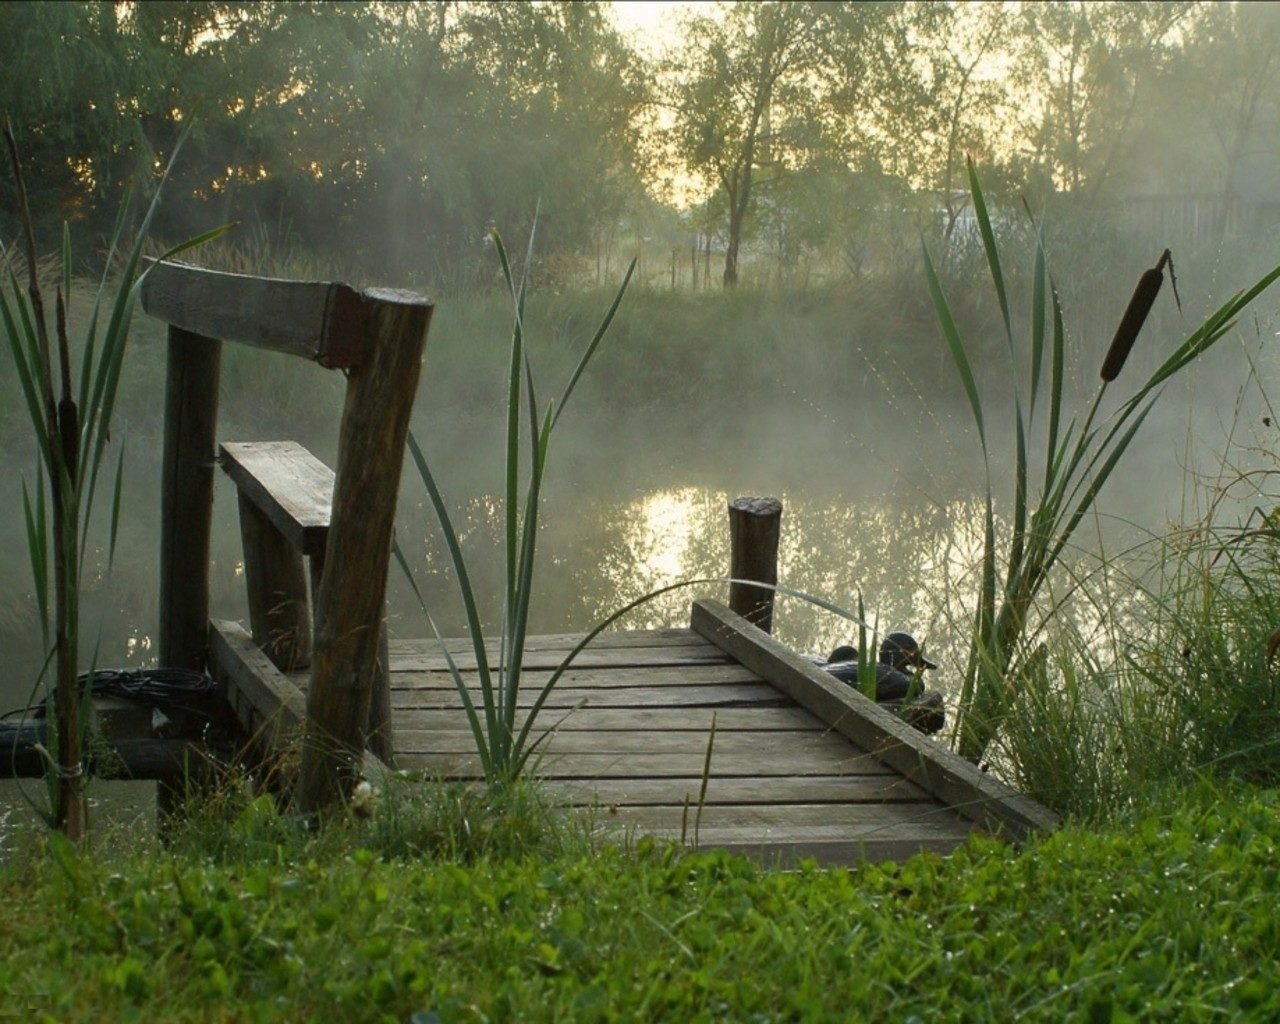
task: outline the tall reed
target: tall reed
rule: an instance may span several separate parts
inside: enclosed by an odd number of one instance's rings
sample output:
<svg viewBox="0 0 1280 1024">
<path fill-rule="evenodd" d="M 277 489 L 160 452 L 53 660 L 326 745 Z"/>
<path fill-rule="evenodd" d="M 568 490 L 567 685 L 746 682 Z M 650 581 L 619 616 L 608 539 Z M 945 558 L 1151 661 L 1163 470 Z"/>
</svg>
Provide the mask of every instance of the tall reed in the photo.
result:
<svg viewBox="0 0 1280 1024">
<path fill-rule="evenodd" d="M 1167 381 L 1224 337 L 1244 309 L 1280 276 L 1278 266 L 1247 290 L 1237 293 L 1180 343 L 1157 368 L 1110 416 L 1098 421 L 1103 398 L 1117 378 L 1155 297 L 1167 255 L 1142 277 L 1105 362 L 1100 383 L 1083 419 L 1073 415 L 1064 425 L 1065 332 L 1058 291 L 1048 270 L 1042 229 L 1037 232 L 1033 272 L 1029 346 L 1030 372 L 1025 388 L 1017 383 L 1019 370 L 1012 318 L 999 249 L 973 160 L 968 161 L 968 174 L 973 206 L 1005 332 L 1014 387 L 1015 473 L 1012 522 L 1007 538 L 996 538 L 991 462 L 983 401 L 966 347 L 927 248 L 923 247 L 926 278 L 940 329 L 964 387 L 978 433 L 985 470 L 984 540 L 979 601 L 970 633 L 970 649 L 960 697 L 957 742 L 960 754 L 974 760 L 981 758 L 1043 657 L 1029 640 L 1029 617 L 1039 593 L 1069 542 L 1128 449 Z M 1037 430 L 1047 355 L 1049 412 L 1042 428 L 1044 472 L 1037 493 L 1031 494 L 1029 447 Z"/>
<path fill-rule="evenodd" d="M 66 322 L 72 271 L 70 232 L 64 224 L 61 249 L 61 276 L 55 296 L 55 332 L 51 339 L 39 275 L 34 235 L 18 147 L 11 125 L 5 124 L 5 137 L 14 176 L 28 280 L 24 295 L 8 253 L 1 252 L 9 285 L 9 297 L 0 286 L 0 318 L 22 391 L 38 454 L 35 499 L 23 482 L 23 510 L 44 648 L 49 651 L 35 688 L 45 681 L 51 663 L 55 667 L 51 698 L 55 727 L 47 733 L 50 822 L 73 841 L 81 839 L 87 827 L 82 751 L 88 714 L 78 692 L 80 586 L 88 530 L 109 433 L 135 301 L 146 271 L 138 272 L 143 245 L 159 201 L 161 189 L 182 146 L 180 139 L 147 207 L 139 232 L 125 258 L 120 279 L 113 286 L 108 279 L 130 205 L 130 193 L 122 200 L 84 342 L 76 386 Z M 108 563 L 113 559 L 120 510 L 124 447 L 121 443 L 115 469 L 108 548 Z M 224 229 L 216 229 L 167 251 L 162 260 L 216 236 Z M 49 577 L 52 569 L 54 606 L 53 635 L 50 640 Z M 99 337 L 99 319 L 105 302 L 108 309 L 106 325 Z M 60 388 L 55 396 L 55 370 Z"/>
<path fill-rule="evenodd" d="M 430 498 L 456 573 L 477 668 L 480 697 L 479 710 L 451 653 L 441 644 L 470 725 L 487 782 L 497 787 L 511 785 L 520 775 L 537 743 L 530 740 L 531 729 L 550 692 L 571 659 L 587 641 L 570 654 L 540 690 L 522 725 L 517 729 L 518 700 L 533 591 L 533 578 L 541 495 L 552 432 L 615 316 L 636 265 L 633 260 L 615 297 L 584 350 L 559 397 L 540 411 L 526 340 L 524 314 L 533 244 L 531 235 L 522 276 L 517 284 L 499 234 L 491 233 L 513 304 L 513 321 L 507 379 L 507 421 L 503 507 L 505 564 L 502 616 L 497 665 L 491 663 L 478 603 L 458 536 L 425 454 L 411 431 L 408 442 L 411 456 Z M 441 638 L 399 546 L 394 551 L 437 638 Z M 593 638 L 613 617 L 587 636 Z"/>
</svg>

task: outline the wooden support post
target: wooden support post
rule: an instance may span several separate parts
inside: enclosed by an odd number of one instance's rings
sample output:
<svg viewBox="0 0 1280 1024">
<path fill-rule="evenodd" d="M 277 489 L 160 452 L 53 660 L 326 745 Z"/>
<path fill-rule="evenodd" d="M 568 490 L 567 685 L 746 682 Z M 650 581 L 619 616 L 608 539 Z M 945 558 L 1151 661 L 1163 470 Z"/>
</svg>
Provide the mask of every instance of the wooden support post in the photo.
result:
<svg viewBox="0 0 1280 1024">
<path fill-rule="evenodd" d="M 281 671 L 287 673 L 308 668 L 311 662 L 312 636 L 306 576 L 301 555 L 262 511 L 240 490 L 239 509 L 250 620 L 254 640 Z"/>
<path fill-rule="evenodd" d="M 416 393 L 431 305 L 414 295 L 380 290 L 364 293 L 371 302 L 369 329 L 374 335 L 368 358 L 351 370 L 342 418 L 331 519 L 316 612 L 315 640 L 298 798 L 303 813 L 319 812 L 348 795 L 357 776 L 365 741 L 382 625 L 392 532 L 409 418 Z"/>
<path fill-rule="evenodd" d="M 395 768 L 394 747 L 394 734 L 391 707 L 389 658 L 389 644 L 384 610 L 384 615 L 380 630 L 377 662 L 374 672 L 366 737 L 366 749 L 388 767 Z M 311 587 L 313 600 L 318 608 L 320 584 L 324 573 L 325 555 L 322 551 L 310 557 Z"/>
<path fill-rule="evenodd" d="M 739 497 L 729 503 L 731 551 L 731 577 L 735 580 L 755 580 L 772 585 L 777 584 L 777 558 L 782 510 L 782 502 L 775 498 Z M 730 586 L 729 607 L 765 632 L 771 632 L 774 597 L 774 590 L 735 582 Z"/>
<path fill-rule="evenodd" d="M 169 330 L 162 482 L 162 522 L 161 527 L 159 665 L 203 671 L 205 667 L 209 613 L 209 560 L 214 468 L 214 442 L 217 411 L 221 342 L 171 326 Z"/>
</svg>

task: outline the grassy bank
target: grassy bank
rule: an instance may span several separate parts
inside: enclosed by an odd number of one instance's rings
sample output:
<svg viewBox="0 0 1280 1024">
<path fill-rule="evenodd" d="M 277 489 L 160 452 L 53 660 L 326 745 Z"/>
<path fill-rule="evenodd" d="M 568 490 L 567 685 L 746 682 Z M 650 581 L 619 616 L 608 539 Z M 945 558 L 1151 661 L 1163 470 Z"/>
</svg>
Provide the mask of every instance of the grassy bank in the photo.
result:
<svg viewBox="0 0 1280 1024">
<path fill-rule="evenodd" d="M 436 843 L 434 856 L 403 859 L 405 829 L 372 823 L 341 825 L 309 839 L 254 804 L 203 856 L 186 847 L 88 859 L 53 850 L 3 872 L 6 913 L 0 926 L 0 1014 L 40 1019 L 452 1021 L 465 1020 L 1271 1020 L 1280 1008 L 1280 927 L 1273 912 L 1280 803 L 1275 791 L 1200 786 L 1105 827 L 1072 828 L 1016 851 L 994 841 L 975 841 L 949 859 L 921 856 L 901 865 L 778 873 L 716 854 L 685 855 L 646 843 L 630 850 L 569 832 L 516 833 L 529 844 L 523 856 L 501 841 L 485 849 Z"/>
</svg>

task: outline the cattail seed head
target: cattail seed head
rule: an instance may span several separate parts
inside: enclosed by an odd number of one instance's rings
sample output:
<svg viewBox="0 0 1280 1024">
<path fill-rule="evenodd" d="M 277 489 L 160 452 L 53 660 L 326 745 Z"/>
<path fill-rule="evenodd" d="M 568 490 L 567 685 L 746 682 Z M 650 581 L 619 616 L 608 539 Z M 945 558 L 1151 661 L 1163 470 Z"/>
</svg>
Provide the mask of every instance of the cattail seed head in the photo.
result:
<svg viewBox="0 0 1280 1024">
<path fill-rule="evenodd" d="M 1162 268 L 1167 259 L 1163 255 L 1157 266 L 1146 271 L 1142 275 L 1125 312 L 1104 360 L 1100 375 L 1104 382 L 1114 381 L 1118 376 L 1149 313 L 1163 282 Z"/>
</svg>

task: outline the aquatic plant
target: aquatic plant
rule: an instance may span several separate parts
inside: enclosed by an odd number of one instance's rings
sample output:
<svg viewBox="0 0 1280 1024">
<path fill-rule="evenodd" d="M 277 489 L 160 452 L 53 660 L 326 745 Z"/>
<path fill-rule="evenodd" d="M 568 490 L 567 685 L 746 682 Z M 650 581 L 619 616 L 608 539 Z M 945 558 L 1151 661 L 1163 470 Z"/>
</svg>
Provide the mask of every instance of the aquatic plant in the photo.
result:
<svg viewBox="0 0 1280 1024">
<path fill-rule="evenodd" d="M 623 298 L 636 264 L 633 259 L 616 294 L 560 394 L 540 412 L 525 336 L 524 313 L 533 246 L 532 233 L 522 275 L 517 285 L 503 242 L 495 229 L 491 235 L 513 303 L 513 321 L 507 384 L 507 422 L 503 503 L 505 562 L 502 616 L 497 665 L 491 664 L 485 633 L 465 556 L 433 472 L 412 430 L 407 443 L 414 463 L 429 495 L 455 571 L 476 661 L 480 696 L 479 710 L 451 653 L 441 644 L 470 725 L 487 782 L 497 786 L 509 785 L 519 777 L 538 741 L 531 741 L 531 729 L 550 692 L 570 662 L 587 643 L 635 604 L 608 618 L 585 637 L 541 687 L 522 725 L 517 729 L 518 698 L 531 603 L 541 494 L 552 433 L 570 398 L 605 335 Z M 395 554 L 437 639 L 441 637 L 401 549 L 396 545 Z M 522 462 L 527 458 L 524 491 L 521 495 Z M 527 425 L 527 450 L 522 439 Z"/>
<path fill-rule="evenodd" d="M 5 138 L 14 175 L 28 281 L 24 294 L 7 251 L 0 251 L 9 285 L 8 298 L 0 285 L 0 318 L 23 394 L 38 455 L 34 501 L 24 481 L 23 506 L 29 554 L 46 658 L 32 691 L 44 684 L 54 723 L 47 736 L 49 821 L 72 840 L 79 840 L 87 827 L 82 756 L 88 710 L 78 692 L 80 590 L 87 536 L 107 443 L 136 296 L 147 271 L 139 271 L 143 247 L 161 192 L 183 142 L 180 137 L 147 208 L 135 240 L 125 256 L 118 281 L 109 280 L 130 205 L 130 193 L 122 200 L 82 349 L 78 386 L 74 379 L 66 309 L 71 293 L 72 256 L 69 229 L 63 224 L 60 277 L 55 297 L 55 333 L 51 339 L 40 282 L 34 235 L 18 148 L 11 125 L 5 124 Z M 112 560 L 119 521 L 124 448 L 121 443 L 115 469 L 107 560 Z M 172 248 L 162 258 L 168 258 L 223 233 L 220 227 Z M 54 604 L 53 635 L 50 639 L 49 578 L 52 571 Z M 107 322 L 99 335 L 99 321 L 105 305 Z M 50 664 L 54 667 L 52 686 L 47 683 Z M 55 369 L 61 389 L 55 396 Z M 57 344 L 56 368 L 52 349 Z"/>
<path fill-rule="evenodd" d="M 926 276 L 939 326 L 966 393 L 977 430 L 985 469 L 984 540 L 979 599 L 970 632 L 970 649 L 960 696 L 957 743 L 960 754 L 975 760 L 982 757 L 1029 678 L 1042 670 L 1043 655 L 1029 641 L 1029 616 L 1038 594 L 1157 400 L 1163 385 L 1227 334 L 1242 311 L 1280 276 L 1278 266 L 1245 291 L 1237 293 L 1183 340 L 1109 417 L 1097 419 L 1103 399 L 1116 379 L 1158 292 L 1168 254 L 1142 276 L 1102 367 L 1101 381 L 1082 420 L 1074 416 L 1063 426 L 1065 335 L 1058 291 L 1048 270 L 1042 229 L 1037 233 L 1030 318 L 1028 399 L 1024 405 L 1022 387 L 1014 385 L 1015 473 L 1012 524 L 1002 546 L 996 535 L 991 464 L 983 402 L 970 359 L 926 245 L 923 249 Z M 1018 380 L 1018 357 L 1000 254 L 975 166 L 970 159 L 968 173 L 974 209 L 1007 340 L 1012 380 Z M 1044 472 L 1038 494 L 1030 494 L 1030 445 L 1048 356 L 1048 412 L 1044 430 Z"/>
</svg>

